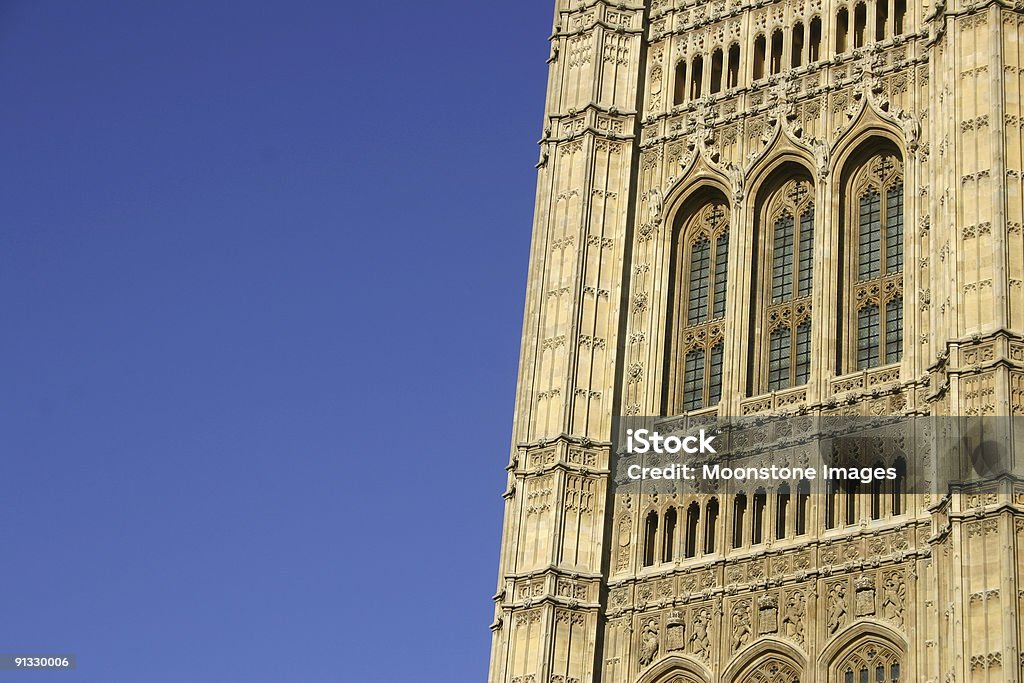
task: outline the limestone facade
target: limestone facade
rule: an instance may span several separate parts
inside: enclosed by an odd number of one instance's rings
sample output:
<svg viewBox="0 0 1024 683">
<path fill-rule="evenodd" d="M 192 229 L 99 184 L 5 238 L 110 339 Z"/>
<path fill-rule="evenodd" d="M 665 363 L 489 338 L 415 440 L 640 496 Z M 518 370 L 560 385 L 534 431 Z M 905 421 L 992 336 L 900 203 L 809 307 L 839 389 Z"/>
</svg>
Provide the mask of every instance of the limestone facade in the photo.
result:
<svg viewBox="0 0 1024 683">
<path fill-rule="evenodd" d="M 956 449 L 919 453 L 934 478 L 930 490 L 902 496 L 894 488 L 835 509 L 824 497 L 740 486 L 719 492 L 621 495 L 614 475 L 615 416 L 898 415 L 1024 416 L 1024 5 L 1018 1 L 814 0 L 556 0 L 533 238 L 493 634 L 490 683 L 878 683 L 1024 680 L 1024 483 L 1011 477 L 970 485 Z"/>
</svg>

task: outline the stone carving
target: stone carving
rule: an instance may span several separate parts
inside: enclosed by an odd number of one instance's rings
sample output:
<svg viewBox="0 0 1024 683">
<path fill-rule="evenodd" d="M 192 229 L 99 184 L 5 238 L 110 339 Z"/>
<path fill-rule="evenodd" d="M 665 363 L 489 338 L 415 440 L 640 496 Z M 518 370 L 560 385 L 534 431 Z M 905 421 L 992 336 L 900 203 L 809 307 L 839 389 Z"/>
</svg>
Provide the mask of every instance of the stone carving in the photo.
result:
<svg viewBox="0 0 1024 683">
<path fill-rule="evenodd" d="M 641 632 L 640 638 L 639 657 L 639 662 L 641 666 L 648 666 L 655 658 L 659 650 L 659 637 L 658 624 L 656 619 L 652 618 L 647 620 Z"/>
<path fill-rule="evenodd" d="M 861 575 L 855 582 L 855 614 L 857 617 L 875 615 L 875 584 L 873 575 Z"/>
<path fill-rule="evenodd" d="M 706 660 L 709 658 L 710 644 L 708 633 L 711 618 L 708 610 L 704 609 L 699 612 L 694 618 L 693 623 L 693 633 L 691 637 L 692 653 L 696 656 Z"/>
<path fill-rule="evenodd" d="M 646 198 L 647 206 L 647 223 L 650 225 L 657 225 L 661 223 L 663 204 L 661 194 L 658 188 L 652 188 L 647 194 Z"/>
<path fill-rule="evenodd" d="M 778 605 L 777 598 L 772 595 L 764 595 L 759 600 L 758 631 L 760 635 L 778 632 Z"/>
<path fill-rule="evenodd" d="M 732 648 L 735 652 L 741 649 L 749 642 L 752 633 L 748 603 L 744 601 L 737 604 L 733 609 L 731 625 L 731 636 Z"/>
<path fill-rule="evenodd" d="M 686 644 L 686 626 L 682 612 L 675 610 L 670 613 L 667 621 L 666 632 L 666 651 L 684 650 Z"/>
<path fill-rule="evenodd" d="M 903 626 L 903 615 L 906 593 L 906 585 L 900 572 L 892 572 L 886 578 L 883 587 L 882 616 L 898 626 Z"/>
<path fill-rule="evenodd" d="M 802 592 L 796 591 L 789 594 L 784 607 L 782 619 L 783 631 L 786 636 L 802 644 L 804 641 L 804 626 L 803 622 L 805 607 L 805 599 Z"/>
<path fill-rule="evenodd" d="M 828 593 L 827 600 L 827 614 L 826 626 L 828 634 L 834 634 L 845 621 L 847 612 L 846 587 L 841 584 L 833 584 Z"/>
</svg>

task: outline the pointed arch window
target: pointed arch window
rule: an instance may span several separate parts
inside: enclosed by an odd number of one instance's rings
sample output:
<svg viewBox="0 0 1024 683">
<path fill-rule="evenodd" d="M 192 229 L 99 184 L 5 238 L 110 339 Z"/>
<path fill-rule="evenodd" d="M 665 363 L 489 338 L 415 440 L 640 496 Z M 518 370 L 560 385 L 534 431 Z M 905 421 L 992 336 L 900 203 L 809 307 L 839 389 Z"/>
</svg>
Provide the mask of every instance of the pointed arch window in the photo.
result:
<svg viewBox="0 0 1024 683">
<path fill-rule="evenodd" d="M 903 287 L 904 193 L 902 163 L 892 152 L 884 152 L 873 155 L 852 174 L 847 195 L 847 240 L 849 255 L 846 262 L 851 276 L 847 278 L 847 294 L 852 304 L 850 325 L 854 338 L 846 351 L 846 371 L 865 369 L 898 362 L 902 358 L 903 336 Z"/>
<path fill-rule="evenodd" d="M 813 281 L 813 264 L 814 214 L 813 185 L 808 177 L 796 177 L 787 181 L 770 196 L 763 206 L 761 231 L 765 236 L 765 248 L 760 260 L 763 277 L 756 279 L 761 290 L 759 297 L 761 303 L 760 324 L 756 324 L 752 348 L 762 348 L 762 361 L 754 368 L 752 393 L 782 390 L 807 383 L 810 375 L 811 341 L 811 296 Z M 756 338 L 758 328 L 763 338 Z"/>
<path fill-rule="evenodd" d="M 846 683 L 900 683 L 906 680 L 901 671 L 901 657 L 891 648 L 881 643 L 871 640 L 862 644 L 853 651 L 847 653 L 837 668 L 837 680 Z"/>
<path fill-rule="evenodd" d="M 715 405 L 721 401 L 724 354 L 723 335 L 726 297 L 729 228 L 728 221 L 728 206 L 722 201 L 714 199 L 704 204 L 686 219 L 678 235 L 675 257 L 675 293 L 673 344 L 673 379 L 669 394 L 669 409 L 675 412 L 696 410 Z"/>
</svg>

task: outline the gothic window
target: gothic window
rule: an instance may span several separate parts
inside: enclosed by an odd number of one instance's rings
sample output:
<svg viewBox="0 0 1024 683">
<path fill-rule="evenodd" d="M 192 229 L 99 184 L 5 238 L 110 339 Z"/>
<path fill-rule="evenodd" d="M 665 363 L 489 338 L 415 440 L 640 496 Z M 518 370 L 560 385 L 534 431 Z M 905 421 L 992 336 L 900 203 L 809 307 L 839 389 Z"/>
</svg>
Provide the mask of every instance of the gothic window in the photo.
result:
<svg viewBox="0 0 1024 683">
<path fill-rule="evenodd" d="M 677 64 L 676 69 L 673 104 L 678 105 L 685 103 L 687 65 L 686 61 L 682 60 Z"/>
<path fill-rule="evenodd" d="M 902 515 L 905 511 L 906 483 L 907 476 L 906 467 L 906 461 L 901 457 L 895 461 L 896 478 L 891 483 L 892 487 L 891 514 L 895 516 Z"/>
<path fill-rule="evenodd" d="M 693 58 L 691 65 L 691 77 L 689 99 L 694 100 L 698 98 L 702 95 L 703 61 L 703 57 L 698 55 Z"/>
<path fill-rule="evenodd" d="M 712 498 L 706 505 L 704 537 L 704 553 L 711 554 L 715 552 L 716 542 L 716 532 L 719 510 L 718 499 Z"/>
<path fill-rule="evenodd" d="M 809 28 L 809 37 L 808 62 L 813 63 L 819 61 L 820 57 L 821 31 L 821 18 L 816 16 L 811 20 Z"/>
<path fill-rule="evenodd" d="M 796 22 L 792 29 L 791 42 L 791 68 L 796 68 L 801 66 L 802 62 L 804 43 L 804 28 L 802 22 Z"/>
<path fill-rule="evenodd" d="M 855 6 L 854 15 L 854 48 L 860 48 L 864 46 L 865 40 L 867 17 L 867 11 L 866 4 L 862 2 Z"/>
<path fill-rule="evenodd" d="M 754 44 L 753 67 L 752 79 L 755 81 L 762 79 L 765 74 L 766 46 L 766 37 L 762 34 L 756 37 Z"/>
<path fill-rule="evenodd" d="M 677 513 L 675 507 L 670 507 L 665 514 L 662 548 L 662 562 L 669 562 L 673 561 L 677 520 Z"/>
<path fill-rule="evenodd" d="M 894 14 L 893 35 L 902 35 L 905 29 L 906 7 L 906 0 L 895 0 L 894 5 Z"/>
<path fill-rule="evenodd" d="M 852 525 L 856 523 L 856 516 L 857 508 L 856 504 L 860 487 L 860 482 L 855 480 L 850 480 L 845 483 L 845 494 L 844 498 L 845 504 L 845 525 Z"/>
<path fill-rule="evenodd" d="M 846 220 L 847 266 L 847 293 L 852 305 L 851 317 L 846 329 L 852 329 L 854 338 L 845 351 L 845 365 L 849 371 L 898 362 L 902 356 L 903 336 L 903 285 L 904 193 L 901 162 L 892 152 L 882 152 L 870 157 L 852 176 L 847 194 Z"/>
<path fill-rule="evenodd" d="M 729 47 L 728 58 L 727 88 L 734 88 L 738 86 L 738 82 L 740 58 L 740 47 L 738 43 L 735 43 Z"/>
<path fill-rule="evenodd" d="M 906 679 L 902 677 L 900 656 L 891 648 L 881 643 L 869 641 L 847 654 L 837 667 L 837 683 L 900 683 Z"/>
<path fill-rule="evenodd" d="M 839 488 L 836 480 L 831 480 L 827 483 L 825 505 L 825 529 L 834 529 L 836 525 L 837 507 Z"/>
<path fill-rule="evenodd" d="M 807 533 L 807 522 L 810 500 L 810 483 L 806 480 L 801 480 L 797 487 L 796 516 L 796 527 L 795 534 L 799 536 Z"/>
<path fill-rule="evenodd" d="M 744 520 L 747 508 L 747 501 L 746 496 L 743 492 L 736 494 L 734 501 L 733 529 L 732 538 L 732 548 L 741 548 L 743 541 L 743 534 Z"/>
<path fill-rule="evenodd" d="M 672 385 L 669 391 L 670 408 L 675 413 L 695 410 L 720 403 L 722 389 L 721 373 L 724 360 L 723 325 L 725 314 L 728 250 L 728 205 L 716 198 L 708 201 L 687 217 L 678 235 L 675 259 L 673 334 L 674 371 Z"/>
<path fill-rule="evenodd" d="M 752 527 L 751 545 L 757 545 L 763 542 L 763 533 L 764 515 L 767 504 L 767 494 L 763 489 L 759 489 L 754 493 L 753 500 Z"/>
<path fill-rule="evenodd" d="M 785 182 L 765 203 L 759 232 L 764 235 L 764 252 L 760 258 L 762 277 L 755 279 L 760 287 L 760 321 L 755 321 L 754 334 L 760 329 L 761 340 L 754 339 L 751 347 L 763 349 L 760 362 L 751 368 L 751 393 L 781 390 L 808 383 L 810 373 L 811 343 L 811 295 L 813 280 L 813 250 L 814 218 L 813 185 L 807 177 L 798 177 Z"/>
<path fill-rule="evenodd" d="M 687 510 L 685 536 L 685 549 L 684 554 L 686 558 L 691 558 L 696 555 L 697 547 L 697 535 L 699 523 L 700 509 L 698 503 L 694 502 L 689 505 Z"/>
<path fill-rule="evenodd" d="M 789 485 L 783 482 L 780 486 L 776 496 L 776 525 L 775 534 L 777 540 L 785 539 L 787 535 L 789 511 L 791 494 Z"/>
<path fill-rule="evenodd" d="M 870 485 L 870 515 L 872 520 L 877 520 L 881 518 L 882 514 L 882 479 L 873 479 Z M 882 462 L 876 461 L 872 468 L 882 468 Z"/>
<path fill-rule="evenodd" d="M 710 92 L 713 94 L 719 93 L 722 89 L 723 69 L 723 53 L 721 49 L 717 49 L 712 53 Z"/>
<path fill-rule="evenodd" d="M 653 566 L 655 562 L 656 550 L 656 539 L 658 527 L 658 516 L 655 511 L 651 511 L 646 517 L 644 542 L 643 563 L 643 567 Z"/>
<path fill-rule="evenodd" d="M 886 27 L 888 19 L 888 0 L 876 0 L 875 7 L 875 41 L 881 41 L 885 39 Z"/>
<path fill-rule="evenodd" d="M 836 26 L 835 49 L 835 54 L 844 54 L 847 50 L 847 40 L 849 28 L 849 18 L 848 11 L 845 7 L 839 9 L 836 16 Z"/>
<path fill-rule="evenodd" d="M 776 74 L 780 72 L 782 68 L 783 54 L 783 34 L 781 30 L 776 30 L 772 35 L 771 46 L 770 74 Z"/>
</svg>

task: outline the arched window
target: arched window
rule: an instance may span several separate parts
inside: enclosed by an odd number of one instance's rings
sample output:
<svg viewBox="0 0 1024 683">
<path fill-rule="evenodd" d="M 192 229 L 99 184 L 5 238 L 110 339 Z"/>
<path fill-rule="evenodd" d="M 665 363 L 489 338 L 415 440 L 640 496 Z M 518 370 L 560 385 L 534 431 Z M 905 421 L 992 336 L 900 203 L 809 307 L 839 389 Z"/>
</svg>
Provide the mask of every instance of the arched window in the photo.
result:
<svg viewBox="0 0 1024 683">
<path fill-rule="evenodd" d="M 878 478 L 873 478 L 870 487 L 870 515 L 872 520 L 877 520 L 881 518 L 882 514 L 882 479 Z M 873 465 L 873 469 L 882 468 L 883 466 L 879 460 Z"/>
<path fill-rule="evenodd" d="M 811 178 L 801 170 L 798 176 L 787 181 L 761 203 L 759 233 L 764 235 L 764 252 L 760 257 L 759 271 L 764 275 L 755 279 L 760 316 L 752 321 L 752 348 L 762 348 L 761 362 L 751 367 L 749 393 L 754 394 L 785 389 L 807 383 L 810 375 L 811 343 L 811 298 L 813 274 L 814 199 Z"/>
<path fill-rule="evenodd" d="M 847 50 L 847 40 L 849 28 L 849 17 L 847 8 L 840 8 L 837 13 L 836 18 L 835 54 L 844 54 Z"/>
<path fill-rule="evenodd" d="M 800 683 L 800 674 L 798 669 L 789 663 L 776 657 L 769 656 L 750 669 L 744 672 L 743 676 L 733 679 L 745 683 Z"/>
<path fill-rule="evenodd" d="M 762 34 L 756 37 L 754 43 L 753 65 L 752 78 L 755 81 L 763 78 L 765 74 L 766 48 L 766 37 Z"/>
<path fill-rule="evenodd" d="M 687 64 L 685 60 L 681 60 L 677 65 L 675 78 L 673 104 L 677 105 L 684 104 L 686 97 L 686 85 Z"/>
<path fill-rule="evenodd" d="M 804 28 L 802 22 L 796 22 L 793 27 L 791 37 L 791 68 L 796 68 L 801 66 L 804 46 Z"/>
<path fill-rule="evenodd" d="M 716 544 L 716 531 L 719 512 L 719 504 L 717 498 L 712 498 L 706 505 L 704 537 L 704 553 L 711 554 L 715 552 Z"/>
<path fill-rule="evenodd" d="M 890 647 L 880 642 L 870 640 L 863 643 L 851 652 L 847 652 L 836 668 L 837 680 L 843 683 L 900 683 L 906 680 L 902 677 L 901 664 L 901 657 Z"/>
<path fill-rule="evenodd" d="M 721 49 L 715 49 L 712 55 L 710 82 L 710 93 L 714 94 L 718 93 L 722 90 L 723 68 L 723 53 Z"/>
<path fill-rule="evenodd" d="M 896 472 L 896 477 L 892 482 L 891 514 L 894 516 L 902 515 L 905 511 L 905 504 L 907 472 L 906 462 L 903 457 L 898 457 L 894 465 Z"/>
<path fill-rule="evenodd" d="M 738 86 L 738 81 L 740 58 L 740 47 L 738 43 L 734 43 L 729 47 L 728 58 L 727 88 L 734 88 Z"/>
<path fill-rule="evenodd" d="M 845 242 L 848 246 L 845 264 L 847 272 L 846 295 L 851 303 L 847 327 L 854 331 L 853 343 L 846 345 L 844 363 L 846 371 L 869 368 L 898 362 L 902 356 L 903 336 L 903 280 L 904 196 L 902 163 L 894 153 L 886 151 L 874 154 L 857 168 L 851 176 L 845 196 L 846 210 Z"/>
<path fill-rule="evenodd" d="M 697 545 L 697 536 L 699 524 L 700 510 L 698 503 L 694 502 L 688 506 L 686 519 L 685 538 L 685 549 L 684 554 L 686 558 L 691 558 L 696 555 Z"/>
<path fill-rule="evenodd" d="M 740 548 L 743 543 L 744 520 L 747 509 L 747 499 L 745 493 L 737 493 L 734 499 L 733 529 L 732 534 L 732 548 Z"/>
<path fill-rule="evenodd" d="M 703 57 L 698 55 L 693 58 L 691 65 L 691 77 L 689 99 L 694 100 L 698 98 L 702 95 L 703 61 Z"/>
<path fill-rule="evenodd" d="M 671 507 L 665 512 L 665 517 L 662 546 L 662 562 L 671 562 L 674 558 L 676 529 L 677 523 L 677 513 L 675 507 Z"/>
<path fill-rule="evenodd" d="M 898 36 L 903 34 L 905 30 L 906 6 L 906 0 L 894 0 L 894 17 L 893 34 Z"/>
<path fill-rule="evenodd" d="M 718 404 L 722 393 L 723 340 L 729 235 L 728 207 L 717 193 L 685 218 L 678 234 L 674 262 L 673 352 L 673 371 L 668 396 L 669 409 L 674 413 L 694 410 Z"/>
<path fill-rule="evenodd" d="M 856 480 L 848 480 L 845 484 L 845 525 L 852 525 L 856 523 L 857 505 L 856 505 L 860 487 L 860 482 Z"/>
<path fill-rule="evenodd" d="M 780 540 L 786 538 L 788 529 L 788 523 L 791 493 L 789 485 L 783 482 L 780 486 L 776 495 L 776 522 L 775 537 Z"/>
<path fill-rule="evenodd" d="M 875 42 L 885 40 L 886 30 L 886 26 L 888 19 L 888 1 L 876 0 L 875 7 Z"/>
<path fill-rule="evenodd" d="M 821 33 L 821 18 L 816 16 L 811 20 L 809 28 L 809 37 L 808 62 L 813 63 L 819 61 L 820 57 Z"/>
<path fill-rule="evenodd" d="M 775 74 L 779 73 L 782 69 L 783 51 L 783 34 L 781 30 L 777 30 L 772 33 L 771 46 L 770 73 Z"/>
<path fill-rule="evenodd" d="M 658 527 L 658 514 L 654 511 L 652 511 L 646 516 L 644 541 L 643 564 L 644 567 L 653 566 L 655 562 L 656 552 L 656 539 Z"/>
<path fill-rule="evenodd" d="M 867 17 L 867 11 L 866 4 L 862 2 L 855 6 L 854 15 L 854 48 L 862 48 L 865 44 Z"/>
<path fill-rule="evenodd" d="M 835 529 L 837 520 L 837 506 L 839 489 L 837 481 L 833 479 L 828 481 L 826 489 L 825 510 L 825 529 Z"/>
<path fill-rule="evenodd" d="M 764 515 L 767 504 L 767 494 L 763 489 L 759 489 L 754 494 L 753 499 L 752 528 L 751 544 L 756 545 L 763 542 L 763 533 Z"/>
<path fill-rule="evenodd" d="M 797 488 L 796 527 L 795 535 L 799 536 L 807 533 L 807 521 L 809 512 L 810 494 L 810 483 L 806 480 L 801 480 Z"/>
</svg>

